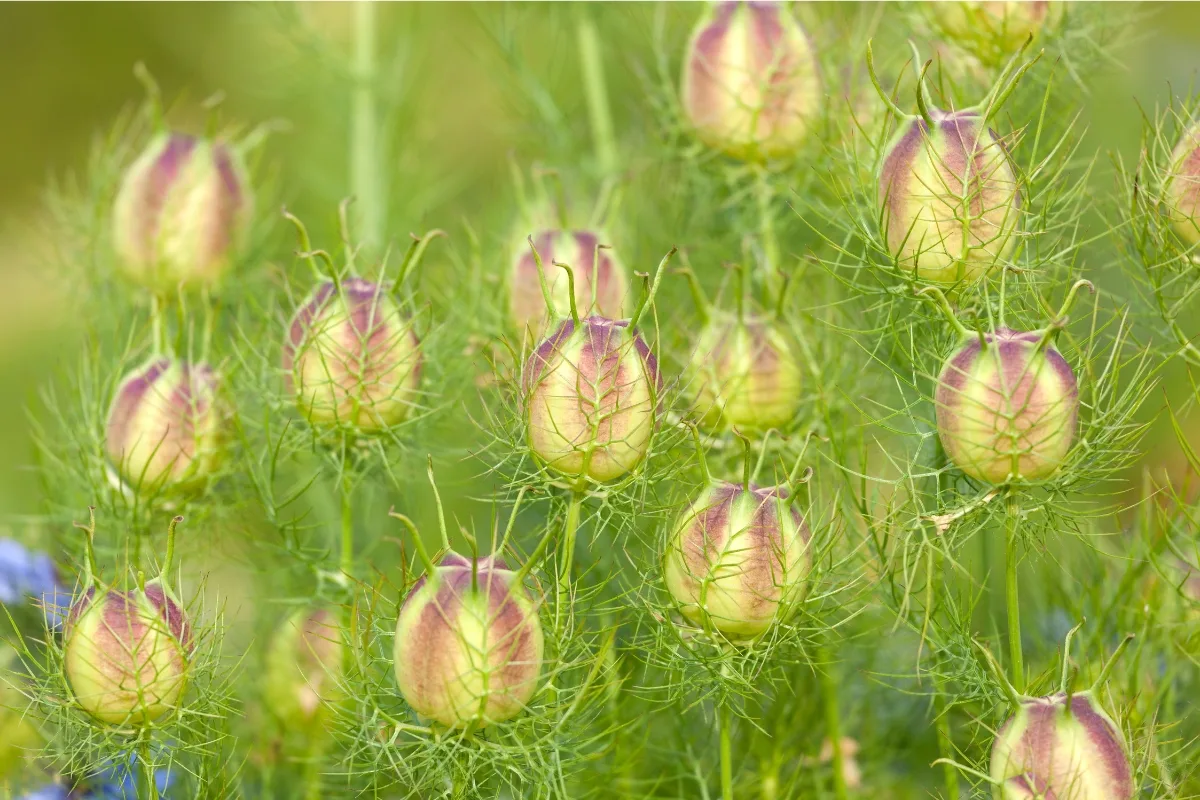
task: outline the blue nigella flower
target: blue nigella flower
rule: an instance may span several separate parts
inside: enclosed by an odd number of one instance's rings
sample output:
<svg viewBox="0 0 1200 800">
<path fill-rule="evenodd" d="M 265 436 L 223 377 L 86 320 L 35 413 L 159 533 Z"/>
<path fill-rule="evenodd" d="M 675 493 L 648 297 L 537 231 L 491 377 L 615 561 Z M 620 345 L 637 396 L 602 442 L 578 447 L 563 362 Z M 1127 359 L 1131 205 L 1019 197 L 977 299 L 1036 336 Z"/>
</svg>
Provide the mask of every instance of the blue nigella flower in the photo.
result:
<svg viewBox="0 0 1200 800">
<path fill-rule="evenodd" d="M 140 788 L 144 779 L 136 753 L 131 753 L 126 760 L 114 762 L 72 789 L 60 782 L 52 783 L 19 796 L 18 800 L 138 800 Z M 169 766 L 155 770 L 155 783 L 160 797 L 169 797 L 168 792 L 175 783 L 175 774 Z M 165 752 L 167 747 L 159 745 L 158 752 Z"/>
<path fill-rule="evenodd" d="M 45 553 L 31 551 L 13 539 L 0 538 L 0 603 L 13 605 L 27 596 L 41 598 L 41 604 L 47 616 L 47 625 L 53 629 L 61 625 L 63 615 L 70 602 L 69 594 L 59 581 L 57 571 L 51 558 Z"/>
</svg>

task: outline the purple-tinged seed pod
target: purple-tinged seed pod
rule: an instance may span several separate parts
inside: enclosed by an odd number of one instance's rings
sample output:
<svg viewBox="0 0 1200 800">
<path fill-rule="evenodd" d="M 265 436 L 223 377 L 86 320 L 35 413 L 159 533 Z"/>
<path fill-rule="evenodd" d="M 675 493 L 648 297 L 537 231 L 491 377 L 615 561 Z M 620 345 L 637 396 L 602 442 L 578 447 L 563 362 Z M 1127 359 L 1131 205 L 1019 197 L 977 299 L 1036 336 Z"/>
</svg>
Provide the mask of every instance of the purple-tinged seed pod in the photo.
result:
<svg viewBox="0 0 1200 800">
<path fill-rule="evenodd" d="M 656 359 L 640 333 L 627 322 L 593 316 L 577 321 L 563 320 L 526 360 L 522 375 L 523 404 L 529 448 L 543 464 L 567 477 L 602 482 L 619 478 L 635 468 L 646 456 L 659 416 L 663 384 Z"/>
<path fill-rule="evenodd" d="M 521 584 L 519 575 L 494 556 L 473 561 L 451 551 L 429 574 L 420 578 L 406 597 L 397 620 L 394 655 L 395 672 L 401 693 L 417 713 L 450 728 L 479 728 L 511 719 L 525 708 L 537 688 L 543 660 L 543 635 L 535 601 Z"/>
<path fill-rule="evenodd" d="M 107 457 L 126 485 L 136 492 L 194 491 L 203 487 L 219 468 L 225 454 L 227 439 L 228 406 L 222 390 L 220 377 L 210 365 L 156 355 L 131 372 L 118 387 L 109 411 L 105 432 L 105 449 Z"/>
<path fill-rule="evenodd" d="M 1089 693 L 1071 695 L 1059 693 L 1045 697 L 1022 698 L 1016 712 L 998 731 L 992 748 L 990 774 L 994 784 L 994 796 L 1000 800 L 1033 800 L 1037 798 L 1060 800 L 1130 800 L 1135 794 L 1131 766 L 1119 728 Z"/>
<path fill-rule="evenodd" d="M 939 436 L 949 459 L 966 474 L 978 480 L 1000 485 L 1012 479 L 1037 480 L 1052 475 L 1064 461 L 1075 439 L 1079 406 L 1077 379 L 1070 366 L 1041 332 L 1019 332 L 1006 327 L 985 335 L 983 344 L 977 337 L 966 343 L 944 363 L 935 392 L 936 417 Z"/>
<path fill-rule="evenodd" d="M 890 252 L 900 269 L 923 280 L 946 284 L 973 280 L 983 275 L 1013 250 L 1020 208 L 1018 185 L 1010 159 L 1000 138 L 985 125 L 982 115 L 974 110 L 951 112 L 929 109 L 930 123 L 919 117 L 903 120 L 883 159 L 878 178 L 878 200 L 881 211 L 880 226 Z"/>
<path fill-rule="evenodd" d="M 735 639 L 754 639 L 768 630 L 775 622 L 784 620 L 801 594 L 810 566 L 808 545 L 811 535 L 798 509 L 789 501 L 786 490 L 720 482 L 708 488 L 681 514 L 669 539 L 663 561 L 664 581 L 684 616 L 695 623 L 710 626 Z"/>
<path fill-rule="evenodd" d="M 142 155 L 128 168 L 116 197 L 113 216 L 113 238 L 119 269 L 132 281 L 156 292 L 215 285 L 225 275 L 242 247 L 252 212 L 253 203 L 247 172 L 236 149 L 229 144 L 175 132 L 159 134 Z"/>
<path fill-rule="evenodd" d="M 607 243 L 600 233 L 584 230 L 542 230 L 532 236 L 555 305 L 559 310 L 568 308 L 570 279 L 563 269 L 553 266 L 554 262 L 564 263 L 571 267 L 575 290 L 575 301 L 579 313 L 584 316 L 592 314 L 610 318 L 623 318 L 628 284 L 625 270 L 612 249 L 598 247 Z M 521 331 L 528 330 L 536 339 L 544 335 L 549 318 L 538 272 L 539 268 L 528 241 L 522 240 L 515 255 L 509 280 L 509 308 L 513 326 Z"/>
<path fill-rule="evenodd" d="M 421 348 L 413 320 L 404 313 L 386 285 L 355 277 L 338 282 L 321 283 L 294 314 L 284 347 L 282 364 L 288 391 L 294 395 L 300 412 L 314 425 L 349 427 L 361 433 L 376 433 L 407 420 L 419 406 L 422 365 Z"/>
<path fill-rule="evenodd" d="M 96 720 L 110 725 L 138 726 L 164 718 L 176 710 L 186 686 L 192 646 L 190 626 L 178 603 L 159 581 L 150 581 L 143 590 L 121 591 L 89 588 L 73 602 L 64 627 L 64 671 L 77 704 Z"/>
<path fill-rule="evenodd" d="M 973 0 L 969 2 L 952 0 L 930 4 L 937 24 L 942 33 L 958 44 L 987 43 L 993 50 L 1003 53 L 1015 51 L 1032 36 L 1036 37 L 1042 30 L 1055 26 L 1062 17 L 1064 4 L 1056 0 Z"/>
<path fill-rule="evenodd" d="M 785 425 L 794 415 L 801 401 L 802 372 L 793 345 L 777 324 L 768 319 L 753 317 L 742 320 L 733 315 L 718 315 L 701 330 L 689 367 L 689 384 L 695 396 L 695 408 L 701 414 L 700 423 L 709 430 L 736 428 L 746 433 L 759 432 Z"/>
<path fill-rule="evenodd" d="M 321 711 L 341 697 L 340 682 L 344 650 L 341 629 L 335 614 L 327 608 L 305 608 L 294 613 L 283 622 L 272 640 L 267 659 L 265 694 L 271 713 L 288 725 L 308 725 L 321 718 Z"/>
<path fill-rule="evenodd" d="M 786 5 L 766 2 L 722 2 L 711 7 L 699 21 L 692 34 L 685 56 L 681 84 L 681 102 L 685 114 L 701 142 L 740 159 L 753 161 L 794 155 L 819 117 L 824 94 L 819 65 L 811 40 Z"/>
<path fill-rule="evenodd" d="M 1172 224 L 1183 241 L 1190 247 L 1200 243 L 1200 122 L 1189 126 L 1181 137 L 1172 154 L 1170 171 L 1165 182 L 1165 202 Z"/>
</svg>

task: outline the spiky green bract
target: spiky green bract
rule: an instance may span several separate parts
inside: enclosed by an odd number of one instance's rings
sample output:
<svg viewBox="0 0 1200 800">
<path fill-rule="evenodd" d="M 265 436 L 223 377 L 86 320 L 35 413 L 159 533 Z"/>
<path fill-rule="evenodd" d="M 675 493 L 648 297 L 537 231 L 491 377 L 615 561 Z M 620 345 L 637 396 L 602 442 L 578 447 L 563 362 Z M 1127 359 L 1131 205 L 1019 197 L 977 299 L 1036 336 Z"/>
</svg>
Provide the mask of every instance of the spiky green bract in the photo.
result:
<svg viewBox="0 0 1200 800">
<path fill-rule="evenodd" d="M 1183 241 L 1190 247 L 1200 243 L 1200 177 L 1200 122 L 1186 128 L 1172 153 L 1169 174 L 1165 177 L 1164 197 L 1173 226 Z"/>
<path fill-rule="evenodd" d="M 151 581 L 142 588 L 123 592 L 109 589 L 89 588 L 70 607 L 63 633 L 64 671 L 78 706 L 99 722 L 114 726 L 139 727 L 175 713 L 186 687 L 192 646 L 190 627 L 182 609 L 163 584 Z"/>
<path fill-rule="evenodd" d="M 563 314 L 570 305 L 570 286 L 573 281 L 575 306 L 581 315 L 595 314 L 607 318 L 618 319 L 624 317 L 628 286 L 626 270 L 602 233 L 589 230 L 550 230 L 538 231 L 531 237 L 542 265 L 542 271 L 556 309 Z M 536 338 L 543 336 L 550 321 L 539 275 L 539 267 L 528 242 L 523 237 L 513 258 L 509 281 L 509 312 L 513 327 L 520 331 L 527 330 Z M 561 268 L 554 263 L 563 263 L 571 268 L 571 277 Z"/>
<path fill-rule="evenodd" d="M 810 567 L 808 544 L 811 536 L 799 510 L 789 503 L 785 490 L 723 483 L 707 488 L 683 513 L 671 532 L 663 558 L 663 579 L 684 616 L 706 628 L 711 627 L 733 639 L 743 640 L 758 637 L 793 610 Z"/>
<path fill-rule="evenodd" d="M 288 391 L 292 393 L 302 415 L 314 425 L 344 428 L 367 434 L 380 432 L 408 420 L 418 406 L 422 367 L 421 345 L 413 321 L 401 309 L 386 285 L 355 277 L 335 282 L 322 282 L 296 312 L 290 324 L 283 352 L 283 365 Z"/>
<path fill-rule="evenodd" d="M 938 434 L 950 460 L 971 477 L 997 485 L 1012 480 L 1034 481 L 1049 477 L 1060 467 L 1074 442 L 1079 408 L 1078 385 L 1073 370 L 1041 332 L 1023 333 L 1004 327 L 962 346 L 946 362 L 939 377 L 935 397 Z"/>
<path fill-rule="evenodd" d="M 1070 695 L 1060 693 L 1044 697 L 1022 698 L 1017 711 L 998 731 L 992 748 L 990 774 L 994 782 L 993 796 L 999 800 L 1033 800 L 1037 798 L 1054 798 L 1058 800 L 1129 800 L 1136 794 L 1131 766 L 1121 731 L 1090 693 Z"/>
<path fill-rule="evenodd" d="M 953 112 L 930 109 L 928 122 L 919 116 L 903 121 L 885 152 L 878 178 L 879 227 L 898 269 L 924 281 L 946 284 L 976 281 L 1012 253 L 1020 212 L 1020 198 L 1015 171 L 1001 138 L 988 128 L 980 110 Z"/>
<path fill-rule="evenodd" d="M 229 144 L 169 131 L 156 136 L 143 154 L 128 168 L 116 198 L 113 216 L 113 239 L 119 270 L 132 281 L 159 293 L 217 285 L 235 262 L 243 245 L 253 206 L 248 176 L 237 149 Z"/>
<path fill-rule="evenodd" d="M 334 613 L 324 608 L 305 608 L 293 613 L 282 622 L 271 642 L 267 657 L 264 689 L 270 712 L 286 727 L 308 727 L 324 719 L 324 713 L 341 695 L 340 682 L 344 650 L 341 629 Z"/>
<path fill-rule="evenodd" d="M 1052 28 L 1062 19 L 1065 4 L 1057 0 L 973 0 L 968 2 L 952 1 L 929 4 L 937 25 L 946 36 L 956 43 L 963 45 L 974 43 L 987 46 L 991 51 L 1008 54 L 1018 49 L 1032 36 L 1036 38 L 1043 28 Z"/>
<path fill-rule="evenodd" d="M 628 322 L 592 316 L 578 321 L 566 319 L 529 355 L 522 372 L 522 400 L 528 445 L 533 454 L 550 469 L 569 478 L 605 482 L 622 477 L 638 466 L 646 456 L 659 419 L 663 384 L 656 359 L 640 332 L 630 328 Z"/>
<path fill-rule="evenodd" d="M 733 315 L 715 318 L 700 331 L 689 366 L 689 385 L 695 396 L 694 404 L 703 425 L 710 430 L 738 429 L 744 432 L 758 432 L 786 426 L 796 412 L 802 398 L 802 371 L 797 354 L 784 329 L 772 320 L 764 318 L 739 319 Z"/>
<path fill-rule="evenodd" d="M 537 688 L 543 660 L 543 634 L 534 599 L 519 582 L 518 575 L 496 557 L 474 560 L 449 552 L 432 572 L 418 580 L 407 597 L 397 618 L 394 651 L 395 672 L 401 693 L 417 713 L 448 728 L 481 728 L 509 720 L 523 710 Z"/>
<path fill-rule="evenodd" d="M 105 427 L 105 452 L 111 464 L 126 485 L 138 494 L 185 493 L 203 488 L 222 464 L 228 439 L 229 410 L 217 371 L 209 365 L 156 355 L 127 375 L 116 390 Z"/>
<path fill-rule="evenodd" d="M 811 40 L 785 4 L 752 2 L 726 2 L 714 4 L 699 20 L 686 51 L 681 82 L 681 105 L 697 137 L 707 145 L 749 162 L 795 155 L 819 117 L 824 96 L 819 64 Z"/>
</svg>

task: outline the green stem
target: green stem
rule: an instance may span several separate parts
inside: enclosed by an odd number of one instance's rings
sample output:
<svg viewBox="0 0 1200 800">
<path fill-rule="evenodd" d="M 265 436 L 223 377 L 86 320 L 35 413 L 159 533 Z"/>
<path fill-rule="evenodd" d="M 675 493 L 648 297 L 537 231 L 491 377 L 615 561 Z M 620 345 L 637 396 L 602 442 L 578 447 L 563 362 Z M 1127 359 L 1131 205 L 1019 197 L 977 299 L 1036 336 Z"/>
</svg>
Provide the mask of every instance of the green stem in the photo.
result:
<svg viewBox="0 0 1200 800">
<path fill-rule="evenodd" d="M 577 533 L 580 519 L 581 507 L 584 494 L 579 491 L 572 491 L 560 552 L 561 564 L 556 584 L 555 627 L 561 632 L 566 616 L 566 610 L 570 602 L 571 574 Z"/>
<path fill-rule="evenodd" d="M 322 788 L 320 762 L 323 748 L 320 743 L 320 734 L 316 733 L 314 737 L 314 742 L 310 745 L 308 757 L 305 767 L 305 800 L 319 800 L 322 796 Z"/>
<path fill-rule="evenodd" d="M 361 1 L 355 4 L 354 67 L 354 87 L 352 95 L 350 156 L 351 186 L 355 199 L 359 235 L 365 244 L 377 247 L 383 242 L 386 201 L 383 183 L 383 160 L 380 153 L 380 134 L 376 91 L 377 73 L 376 50 L 376 19 L 377 5 L 372 2 Z"/>
<path fill-rule="evenodd" d="M 943 775 L 947 800 L 959 800 L 959 784 L 957 771 L 951 761 L 953 757 L 953 742 L 950 729 L 949 716 L 946 709 L 945 697 L 943 693 L 942 683 L 939 679 L 937 702 L 937 723 L 936 727 L 938 739 L 939 753 L 943 762 Z"/>
<path fill-rule="evenodd" d="M 151 759 L 150 735 L 148 730 L 143 730 L 140 736 L 139 749 L 139 759 L 142 769 L 146 791 L 146 796 L 152 800 L 158 800 L 159 796 L 154 771 L 154 766 Z"/>
<path fill-rule="evenodd" d="M 611 113 L 607 92 L 603 62 L 600 50 L 600 40 L 594 23 L 587 9 L 580 10 L 577 32 L 582 74 L 597 162 L 601 175 L 606 178 L 614 174 L 618 167 L 617 150 Z"/>
<path fill-rule="evenodd" d="M 341 519 L 340 554 L 340 569 L 347 582 L 347 586 L 352 588 L 354 568 L 354 521 L 352 501 L 353 486 L 350 474 L 343 465 L 343 473 L 340 481 Z M 352 656 L 350 644 L 354 609 L 354 602 L 347 602 L 343 608 L 342 619 L 342 630 L 343 646 L 342 659 L 347 675 L 352 664 Z"/>
<path fill-rule="evenodd" d="M 721 786 L 722 800 L 733 800 L 732 737 L 732 717 L 728 702 L 722 699 L 718 708 L 719 718 Z"/>
<path fill-rule="evenodd" d="M 765 307 L 769 308 L 773 306 L 771 299 L 775 297 L 778 282 L 777 275 L 780 259 L 779 246 L 775 227 L 773 203 L 774 199 L 774 191 L 769 181 L 765 170 L 759 170 L 758 175 L 758 189 L 757 193 L 759 217 L 759 230 L 763 251 L 764 285 L 766 292 Z"/>
<path fill-rule="evenodd" d="M 1018 543 L 1020 508 L 1015 494 L 1011 489 L 1006 499 L 1006 514 L 1005 535 L 1006 601 L 1012 682 L 1019 690 L 1023 685 L 1023 663 L 1017 569 L 1019 560 Z"/>
<path fill-rule="evenodd" d="M 840 713 L 837 683 L 833 674 L 831 652 L 826 644 L 819 652 L 820 671 L 826 727 L 826 734 L 831 744 L 834 793 L 837 800 L 848 800 L 848 789 L 845 778 L 844 757 L 841 745 Z"/>
</svg>

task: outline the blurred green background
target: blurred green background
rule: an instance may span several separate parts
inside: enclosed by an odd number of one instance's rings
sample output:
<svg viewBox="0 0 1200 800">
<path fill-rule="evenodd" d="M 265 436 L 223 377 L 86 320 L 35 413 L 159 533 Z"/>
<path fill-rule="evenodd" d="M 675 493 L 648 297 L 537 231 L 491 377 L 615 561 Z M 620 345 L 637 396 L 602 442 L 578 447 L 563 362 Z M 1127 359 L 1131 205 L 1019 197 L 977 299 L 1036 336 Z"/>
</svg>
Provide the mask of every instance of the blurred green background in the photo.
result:
<svg viewBox="0 0 1200 800">
<path fill-rule="evenodd" d="M 41 268 L 40 195 L 48 178 L 65 176 L 84 165 L 92 138 L 144 96 L 131 68 L 142 60 L 160 83 L 167 100 L 182 97 L 173 118 L 202 118 L 201 101 L 222 91 L 226 119 L 287 121 L 289 129 L 272 141 L 271 155 L 280 168 L 283 197 L 290 206 L 323 220 L 348 188 L 346 149 L 348 91 L 313 48 L 314 30 L 323 32 L 322 47 L 343 48 L 350 37 L 351 4 L 33 3 L 0 5 L 0 95 L 5 113 L 0 130 L 0 356 L 0 517 L 9 518 L 39 511 L 37 483 L 29 473 L 32 449 L 25 409 L 40 383 L 78 346 L 79 335 L 63 297 L 63 277 Z M 435 217 L 446 208 L 461 216 L 491 203 L 510 203 L 506 155 L 537 137 L 529 96 L 512 90 L 518 76 L 505 67 L 494 33 L 510 31 L 513 51 L 543 80 L 570 84 L 579 69 L 573 39 L 553 35 L 564 5 L 390 4 L 381 10 L 385 37 L 404 37 L 406 56 L 393 72 L 403 107 L 391 140 L 395 181 L 414 175 L 407 208 L 393 209 L 392 222 L 402 211 L 406 230 L 457 222 Z M 1136 156 L 1141 111 L 1191 87 L 1200 58 L 1200 3 L 1146 4 L 1133 42 L 1093 87 L 1085 114 L 1090 148 Z M 636 68 L 651 63 L 651 4 L 621 4 L 595 6 L 594 15 L 606 40 L 610 90 L 618 120 L 651 119 Z M 700 9 L 679 4 L 669 17 L 683 34 Z M 564 106 L 586 131 L 582 95 L 575 106 Z M 1103 168 L 1096 176 L 1098 192 L 1112 186 L 1112 176 Z M 653 130 L 621 132 L 622 139 L 654 136 Z"/>
</svg>

